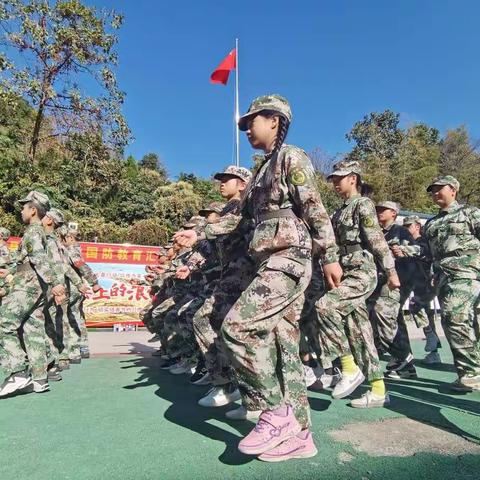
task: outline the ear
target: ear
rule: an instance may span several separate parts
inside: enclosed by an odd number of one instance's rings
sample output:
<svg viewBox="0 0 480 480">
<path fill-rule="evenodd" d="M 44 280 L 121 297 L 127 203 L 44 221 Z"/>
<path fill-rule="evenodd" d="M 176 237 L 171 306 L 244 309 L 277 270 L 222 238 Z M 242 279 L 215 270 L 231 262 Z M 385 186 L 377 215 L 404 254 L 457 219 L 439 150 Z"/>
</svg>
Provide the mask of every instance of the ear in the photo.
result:
<svg viewBox="0 0 480 480">
<path fill-rule="evenodd" d="M 237 186 L 239 191 L 244 191 L 246 187 L 247 183 L 242 180 L 238 180 L 238 182 Z"/>
<path fill-rule="evenodd" d="M 271 129 L 273 130 L 278 129 L 279 125 L 279 117 L 277 116 L 272 116 L 271 118 L 270 116 L 271 122 Z"/>
</svg>

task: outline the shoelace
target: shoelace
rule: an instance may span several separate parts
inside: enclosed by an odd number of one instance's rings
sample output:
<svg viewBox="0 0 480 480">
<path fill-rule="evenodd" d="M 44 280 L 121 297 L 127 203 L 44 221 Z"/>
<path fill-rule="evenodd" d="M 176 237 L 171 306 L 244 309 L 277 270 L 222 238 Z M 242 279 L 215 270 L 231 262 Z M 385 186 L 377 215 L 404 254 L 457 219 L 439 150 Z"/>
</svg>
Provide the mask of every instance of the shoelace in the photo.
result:
<svg viewBox="0 0 480 480">
<path fill-rule="evenodd" d="M 265 427 L 275 427 L 271 422 L 271 414 L 267 413 L 263 413 L 265 414 L 262 414 L 257 424 L 254 429 L 256 432 L 261 433 Z"/>
</svg>

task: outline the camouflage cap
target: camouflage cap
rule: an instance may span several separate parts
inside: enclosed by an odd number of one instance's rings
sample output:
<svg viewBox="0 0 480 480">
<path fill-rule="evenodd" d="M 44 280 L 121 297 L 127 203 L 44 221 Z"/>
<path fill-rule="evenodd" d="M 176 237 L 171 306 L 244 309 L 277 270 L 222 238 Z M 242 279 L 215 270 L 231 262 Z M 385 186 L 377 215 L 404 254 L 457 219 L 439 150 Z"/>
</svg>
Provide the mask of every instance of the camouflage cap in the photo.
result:
<svg viewBox="0 0 480 480">
<path fill-rule="evenodd" d="M 162 247 L 164 248 L 168 251 L 169 249 L 173 248 L 174 245 L 173 242 L 169 242 Z"/>
<path fill-rule="evenodd" d="M 341 177 L 346 176 L 353 173 L 356 174 L 361 175 L 362 173 L 361 167 L 359 162 L 357 161 L 342 160 L 333 166 L 333 172 L 326 178 L 329 179 L 333 176 L 337 176 Z"/>
<path fill-rule="evenodd" d="M 454 177 L 450 175 L 445 175 L 447 176 L 442 176 L 437 178 L 434 182 L 429 185 L 426 190 L 429 192 L 432 190 L 433 186 L 439 185 L 440 186 L 450 185 L 453 188 L 458 192 L 460 187 L 460 184 L 458 180 Z"/>
<path fill-rule="evenodd" d="M 211 202 L 208 206 L 203 208 L 199 210 L 199 215 L 201 216 L 205 216 L 212 212 L 220 214 L 223 210 L 225 206 L 225 203 L 219 202 Z"/>
<path fill-rule="evenodd" d="M 223 172 L 219 172 L 214 175 L 214 180 L 221 180 L 225 176 L 234 176 L 248 183 L 252 175 L 249 169 L 242 167 L 238 167 L 234 165 L 229 165 Z"/>
<path fill-rule="evenodd" d="M 397 213 L 399 213 L 400 209 L 400 207 L 398 204 L 398 203 L 391 201 L 384 201 L 376 204 L 376 208 L 379 208 L 390 209 L 396 212 Z"/>
<path fill-rule="evenodd" d="M 68 234 L 68 227 L 65 225 L 63 225 L 56 229 L 57 236 L 58 235 L 63 238 L 65 238 Z"/>
<path fill-rule="evenodd" d="M 199 215 L 197 215 L 192 217 L 182 225 L 182 228 L 186 229 L 190 229 L 195 228 L 201 225 L 205 224 L 205 218 Z"/>
<path fill-rule="evenodd" d="M 35 191 L 30 191 L 26 197 L 18 201 L 20 204 L 24 204 L 30 202 L 34 203 L 48 211 L 50 208 L 50 202 L 48 197 L 46 194 L 33 190 Z"/>
<path fill-rule="evenodd" d="M 408 215 L 410 216 L 406 216 L 403 220 L 403 226 L 406 226 L 414 224 L 421 224 L 421 221 L 419 216 L 417 215 Z"/>
<path fill-rule="evenodd" d="M 45 214 L 53 220 L 56 225 L 56 226 L 60 226 L 64 224 L 65 222 L 64 216 L 62 212 L 57 209 L 53 208 L 52 208 Z"/>
<path fill-rule="evenodd" d="M 250 105 L 248 111 L 238 120 L 238 126 L 241 131 L 247 131 L 247 122 L 249 118 L 263 111 L 268 110 L 277 112 L 286 118 L 290 124 L 292 118 L 292 114 L 290 106 L 287 100 L 282 96 L 275 94 L 271 94 L 256 98 Z"/>
<path fill-rule="evenodd" d="M 8 240 L 8 239 L 11 235 L 11 231 L 6 228 L 2 227 L 0 229 L 0 237 L 4 240 Z"/>
<path fill-rule="evenodd" d="M 160 246 L 157 252 L 156 251 L 156 255 L 160 257 L 168 255 L 167 254 L 167 250 L 169 250 L 165 247 Z"/>
</svg>

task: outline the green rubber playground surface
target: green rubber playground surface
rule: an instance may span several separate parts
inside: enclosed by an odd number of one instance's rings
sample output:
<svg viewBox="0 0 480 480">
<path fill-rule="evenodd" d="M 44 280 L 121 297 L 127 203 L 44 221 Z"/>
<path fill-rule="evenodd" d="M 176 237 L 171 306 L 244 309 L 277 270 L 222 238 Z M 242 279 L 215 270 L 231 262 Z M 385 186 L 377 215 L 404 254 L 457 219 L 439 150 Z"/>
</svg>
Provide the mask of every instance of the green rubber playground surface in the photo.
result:
<svg viewBox="0 0 480 480">
<path fill-rule="evenodd" d="M 441 355 L 446 363 L 435 369 L 418 367 L 419 379 L 391 382 L 388 387 L 392 398 L 390 409 L 356 410 L 347 406 L 347 399 L 333 402 L 328 393 L 310 393 L 315 440 L 320 453 L 312 459 L 269 464 L 241 455 L 236 448 L 239 439 L 251 429 L 253 424 L 249 422 L 234 423 L 226 420 L 223 413 L 232 407 L 208 409 L 197 406 L 196 402 L 208 388 L 191 386 L 185 376 L 174 376 L 157 368 L 157 358 L 130 356 L 93 358 L 65 372 L 63 381 L 53 384 L 50 393 L 22 395 L 0 401 L 0 479 L 18 480 L 199 479 L 409 479 L 480 479 L 480 392 L 467 395 L 446 394 L 445 383 L 454 380 L 455 376 L 450 365 L 451 359 L 444 348 Z M 419 358 L 423 357 L 422 342 L 416 341 L 415 348 Z"/>
</svg>

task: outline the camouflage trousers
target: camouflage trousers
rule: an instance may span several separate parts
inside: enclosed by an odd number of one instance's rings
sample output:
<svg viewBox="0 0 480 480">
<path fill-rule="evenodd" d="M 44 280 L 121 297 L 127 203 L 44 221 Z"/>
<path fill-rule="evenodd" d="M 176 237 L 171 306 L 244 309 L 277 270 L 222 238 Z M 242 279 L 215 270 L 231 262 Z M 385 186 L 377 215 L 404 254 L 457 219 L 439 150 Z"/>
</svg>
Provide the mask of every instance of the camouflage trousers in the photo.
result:
<svg viewBox="0 0 480 480">
<path fill-rule="evenodd" d="M 480 280 L 459 278 L 451 278 L 441 277 L 438 286 L 438 297 L 441 308 L 441 316 L 442 326 L 451 349 L 453 355 L 455 367 L 459 377 L 469 374 L 480 375 L 480 344 L 474 327 L 475 315 L 475 309 L 480 299 Z"/>
<path fill-rule="evenodd" d="M 253 277 L 253 262 L 246 256 L 233 261 L 225 270 L 220 280 L 216 283 L 200 309 L 196 312 L 193 318 L 193 327 L 196 340 L 205 360 L 205 366 L 209 373 L 213 385 L 218 386 L 228 384 L 234 380 L 234 373 L 231 367 L 231 363 L 222 337 L 219 333 L 225 317 L 240 296 L 250 283 Z"/>
<path fill-rule="evenodd" d="M 72 334 L 67 315 L 68 301 L 61 305 L 57 305 L 52 297 L 47 294 L 47 304 L 44 311 L 45 317 L 45 328 L 47 339 L 47 353 L 48 363 L 53 363 L 58 364 L 58 360 L 69 360 L 69 355 L 71 338 Z"/>
<path fill-rule="evenodd" d="M 401 303 L 401 295 L 399 289 L 390 290 L 386 282 L 380 281 L 372 295 L 367 299 L 367 305 L 378 351 L 386 351 L 393 357 L 401 361 L 405 360 L 410 353 L 410 346 L 404 320 L 402 314 L 401 321 L 404 325 L 399 327 L 399 323 Z"/>
<path fill-rule="evenodd" d="M 328 291 L 317 301 L 316 306 L 318 315 L 320 335 L 327 354 L 333 359 L 352 354 L 356 362 L 370 381 L 383 378 L 383 374 L 374 340 L 373 330 L 370 323 L 366 303 L 367 299 L 375 289 L 377 281 L 377 275 L 376 268 L 371 258 L 364 258 L 364 264 L 355 266 L 342 263 L 343 273 L 342 281 L 338 287 Z"/>
<path fill-rule="evenodd" d="M 84 297 L 76 288 L 72 287 L 70 292 L 68 308 L 67 307 L 68 325 L 70 326 L 69 333 L 69 358 L 74 359 L 81 358 L 81 351 L 88 351 L 89 347 L 88 340 L 88 334 L 85 322 L 85 318 L 83 310 Z"/>
<path fill-rule="evenodd" d="M 297 260 L 273 255 L 269 260 L 261 265 L 250 285 L 245 289 L 226 316 L 221 329 L 221 333 L 231 359 L 242 397 L 242 403 L 249 410 L 272 410 L 290 403 L 300 424 L 306 429 L 310 424 L 310 414 L 303 367 L 299 354 L 299 344 L 300 336 L 299 321 L 304 299 L 304 293 L 310 282 L 311 274 L 311 257 Z"/>
<path fill-rule="evenodd" d="M 435 332 L 435 315 L 431 308 L 431 303 L 435 297 L 435 293 L 432 287 L 428 284 L 429 280 L 426 279 L 425 284 L 418 284 L 414 289 L 414 294 L 409 303 L 409 312 L 417 327 L 425 329 L 430 326 Z"/>
<path fill-rule="evenodd" d="M 326 348 L 322 344 L 322 338 L 320 334 L 318 316 L 316 308 L 316 303 L 325 293 L 325 287 L 323 271 L 318 260 L 312 263 L 312 277 L 309 285 L 305 293 L 305 299 L 301 314 L 300 325 L 301 334 L 299 350 L 302 357 L 307 354 L 314 353 L 319 361 L 323 368 L 330 368 L 332 365 L 332 359 L 326 353 Z"/>
<path fill-rule="evenodd" d="M 4 298 L 0 307 L 0 356 L 4 371 L 9 375 L 25 370 L 29 367 L 34 380 L 47 379 L 47 367 L 45 322 L 44 313 L 45 295 L 34 272 L 32 276 L 14 284 L 9 294 Z"/>
</svg>

